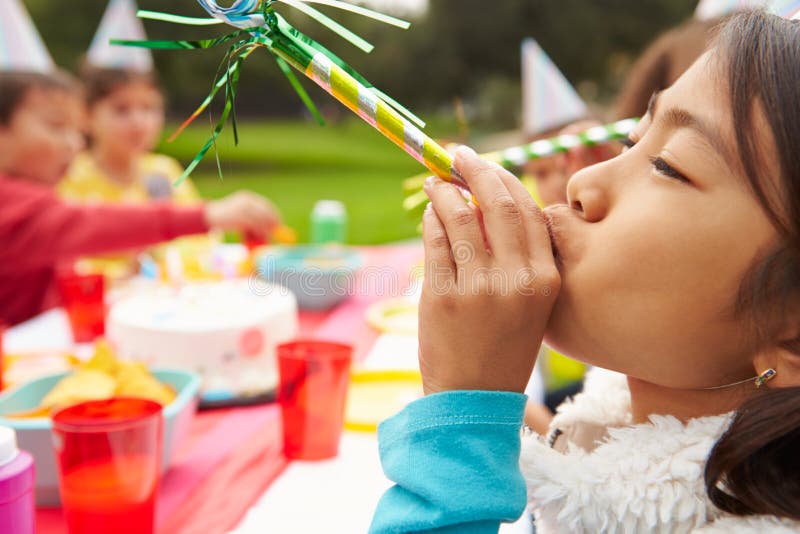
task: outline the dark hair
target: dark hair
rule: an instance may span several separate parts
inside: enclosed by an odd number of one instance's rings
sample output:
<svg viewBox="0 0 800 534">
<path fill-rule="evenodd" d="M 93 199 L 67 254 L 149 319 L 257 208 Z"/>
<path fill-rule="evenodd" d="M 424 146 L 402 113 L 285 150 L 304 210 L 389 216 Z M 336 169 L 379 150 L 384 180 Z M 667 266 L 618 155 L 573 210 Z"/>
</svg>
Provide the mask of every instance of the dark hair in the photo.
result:
<svg viewBox="0 0 800 534">
<path fill-rule="evenodd" d="M 781 320 L 800 321 L 796 315 L 800 301 L 800 113 L 797 107 L 797 97 L 800 84 L 800 24 L 758 11 L 737 15 L 722 27 L 715 41 L 717 55 L 726 65 L 733 124 L 742 168 L 756 197 L 778 232 L 780 242 L 756 264 L 740 289 L 737 308 L 753 313 L 758 340 L 775 342 Z M 712 502 L 721 509 L 737 515 L 766 514 L 800 520 L 800 387 L 769 388 L 745 402 L 735 415 L 731 425 L 712 450 L 705 471 L 706 490 Z M 759 108 L 768 122 L 775 154 L 764 154 L 763 136 L 757 136 L 754 117 Z M 800 338 L 781 341 L 781 348 L 800 356 Z M 765 171 L 768 159 L 773 158 L 780 173 L 780 180 L 769 177 Z"/>
<path fill-rule="evenodd" d="M 44 73 L 29 71 L 0 71 L 0 125 L 8 125 L 18 107 L 28 93 L 33 89 L 52 90 L 80 94 L 80 85 L 73 76 L 63 71 L 58 70 L 50 73 Z"/>
<path fill-rule="evenodd" d="M 137 82 L 144 82 L 160 92 L 161 89 L 157 74 L 153 71 L 138 71 L 129 69 L 103 68 L 86 65 L 80 69 L 81 80 L 84 84 L 87 104 L 91 107 L 101 100 L 107 97 L 121 86 Z"/>
</svg>

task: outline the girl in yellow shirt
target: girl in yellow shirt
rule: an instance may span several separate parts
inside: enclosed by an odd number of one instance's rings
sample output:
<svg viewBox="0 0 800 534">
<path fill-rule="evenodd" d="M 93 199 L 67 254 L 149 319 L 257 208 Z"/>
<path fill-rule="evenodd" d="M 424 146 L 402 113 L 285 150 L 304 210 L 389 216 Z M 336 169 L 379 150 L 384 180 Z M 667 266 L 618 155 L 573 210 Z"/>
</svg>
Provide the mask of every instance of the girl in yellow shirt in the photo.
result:
<svg viewBox="0 0 800 534">
<path fill-rule="evenodd" d="M 77 157 L 64 180 L 59 184 L 59 193 L 64 199 L 76 202 L 131 203 L 143 203 L 155 201 L 167 201 L 185 205 L 200 202 L 200 197 L 194 185 L 187 179 L 178 186 L 173 185 L 184 170 L 176 160 L 168 156 L 151 152 L 160 137 L 164 123 L 164 100 L 154 72 L 130 69 L 87 66 L 81 71 L 81 78 L 85 85 L 88 114 L 87 126 L 89 141 L 89 149 Z M 125 256 L 105 257 L 79 262 L 79 269 L 86 271 L 99 271 L 114 278 L 124 277 L 135 272 L 137 267 L 135 253 Z M 209 249 L 214 241 L 206 236 L 179 239 L 172 246 L 177 246 L 182 256 L 195 256 L 198 252 Z M 164 249 L 157 249 L 154 254 L 160 257 Z"/>
<path fill-rule="evenodd" d="M 183 204 L 199 202 L 200 198 L 193 184 L 187 179 L 178 188 L 172 185 L 182 173 L 181 165 L 171 157 L 151 153 L 161 134 L 164 123 L 164 100 L 154 73 L 122 69 L 87 67 L 80 74 L 85 85 L 88 115 L 89 150 L 78 157 L 59 189 L 64 198 L 75 201 L 134 202 L 169 200 Z"/>
</svg>

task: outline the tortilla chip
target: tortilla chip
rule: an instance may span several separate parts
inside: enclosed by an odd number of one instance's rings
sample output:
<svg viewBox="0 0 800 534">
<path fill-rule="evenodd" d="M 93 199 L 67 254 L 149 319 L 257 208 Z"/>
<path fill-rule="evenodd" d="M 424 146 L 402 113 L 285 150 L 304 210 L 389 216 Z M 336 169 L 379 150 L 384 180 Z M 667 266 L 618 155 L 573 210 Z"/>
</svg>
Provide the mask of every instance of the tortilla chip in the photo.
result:
<svg viewBox="0 0 800 534">
<path fill-rule="evenodd" d="M 40 408 L 52 411 L 90 400 L 102 400 L 111 398 L 114 394 L 116 387 L 116 381 L 109 375 L 103 372 L 91 369 L 82 369 L 62 379 L 44 398 L 40 404 Z"/>
<path fill-rule="evenodd" d="M 118 396 L 140 398 L 154 401 L 164 406 L 170 404 L 177 396 L 173 388 L 158 381 L 150 372 L 144 363 L 138 362 L 121 361 L 117 359 L 110 345 L 104 340 L 98 340 L 95 345 L 95 352 L 91 359 L 80 366 L 78 370 L 60 380 L 44 398 L 37 408 L 6 415 L 8 417 L 22 418 L 41 417 L 63 408 L 91 400 L 103 400 Z"/>
<path fill-rule="evenodd" d="M 91 359 L 83 365 L 83 369 L 90 369 L 100 371 L 110 375 L 114 375 L 117 369 L 118 361 L 109 343 L 105 339 L 100 339 L 95 344 L 95 348 L 94 353 Z"/>
<path fill-rule="evenodd" d="M 141 398 L 157 402 L 163 406 L 170 404 L 175 398 L 175 392 L 169 387 L 159 382 L 156 378 L 152 376 L 143 364 L 128 362 L 121 362 L 117 376 L 117 386 L 115 392 L 116 396 L 121 396 Z"/>
</svg>

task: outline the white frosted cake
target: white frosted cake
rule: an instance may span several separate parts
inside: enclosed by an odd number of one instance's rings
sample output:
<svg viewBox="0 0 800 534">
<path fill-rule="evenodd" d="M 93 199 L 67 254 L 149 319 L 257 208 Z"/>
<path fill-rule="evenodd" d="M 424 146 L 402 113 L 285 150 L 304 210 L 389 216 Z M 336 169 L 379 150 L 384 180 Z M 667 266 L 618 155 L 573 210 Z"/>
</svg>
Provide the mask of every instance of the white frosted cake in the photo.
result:
<svg viewBox="0 0 800 534">
<path fill-rule="evenodd" d="M 278 381 L 274 347 L 295 337 L 298 331 L 297 303 L 294 296 L 283 287 L 261 283 L 251 288 L 247 280 L 231 280 L 223 282 L 188 284 L 179 288 L 164 287 L 142 294 L 127 297 L 112 306 L 108 320 L 107 334 L 121 358 L 141 361 L 153 366 L 196 370 L 203 378 L 203 399 L 213 401 L 258 394 L 274 388 Z"/>
</svg>

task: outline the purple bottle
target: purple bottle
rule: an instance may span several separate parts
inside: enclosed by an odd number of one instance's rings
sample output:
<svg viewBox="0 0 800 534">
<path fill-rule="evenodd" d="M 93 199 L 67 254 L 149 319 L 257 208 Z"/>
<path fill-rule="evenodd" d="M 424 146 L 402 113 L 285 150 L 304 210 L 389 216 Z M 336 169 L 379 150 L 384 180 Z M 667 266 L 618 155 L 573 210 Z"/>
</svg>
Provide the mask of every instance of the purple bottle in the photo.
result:
<svg viewBox="0 0 800 534">
<path fill-rule="evenodd" d="M 9 534 L 34 534 L 35 517 L 34 512 L 35 503 L 34 492 L 34 482 L 35 474 L 33 457 L 28 453 L 17 448 L 16 435 L 13 429 L 5 427 L 0 427 L 0 533 Z"/>
</svg>

